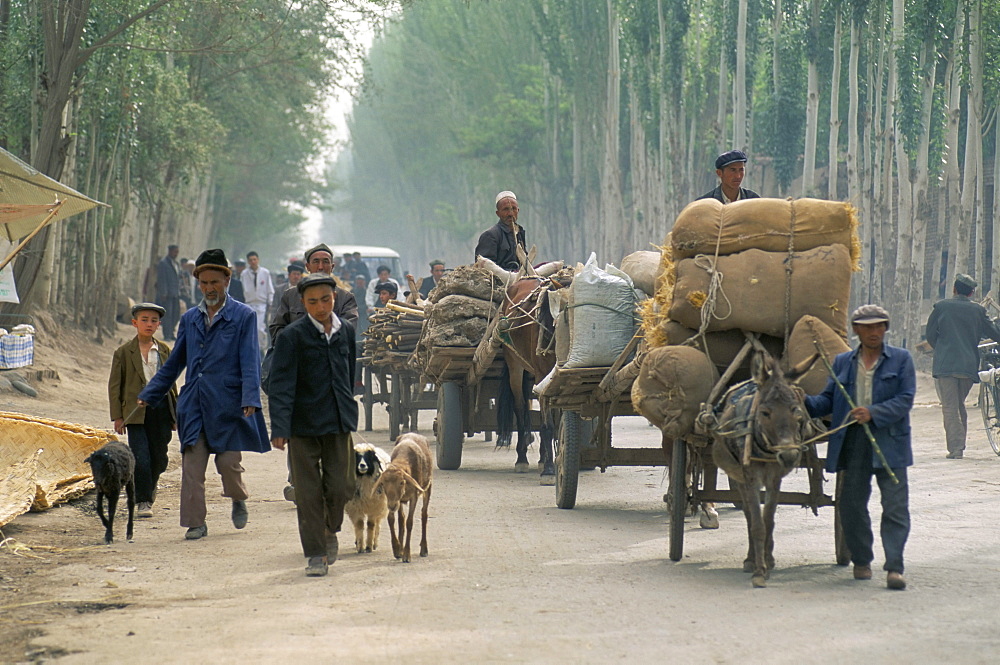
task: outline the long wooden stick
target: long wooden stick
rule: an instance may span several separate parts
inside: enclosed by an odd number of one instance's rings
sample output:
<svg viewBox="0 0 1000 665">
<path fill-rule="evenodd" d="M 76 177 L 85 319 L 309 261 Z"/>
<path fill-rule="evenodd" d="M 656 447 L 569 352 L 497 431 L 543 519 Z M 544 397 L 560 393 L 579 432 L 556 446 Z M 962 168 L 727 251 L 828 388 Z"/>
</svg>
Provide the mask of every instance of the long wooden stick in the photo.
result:
<svg viewBox="0 0 1000 665">
<path fill-rule="evenodd" d="M 834 372 L 833 368 L 818 340 L 813 341 L 828 372 L 852 410 L 857 407 L 848 392 Z M 869 440 L 876 455 L 889 475 L 894 484 L 899 484 L 898 479 L 889 465 L 876 440 L 867 422 L 860 423 Z"/>
</svg>

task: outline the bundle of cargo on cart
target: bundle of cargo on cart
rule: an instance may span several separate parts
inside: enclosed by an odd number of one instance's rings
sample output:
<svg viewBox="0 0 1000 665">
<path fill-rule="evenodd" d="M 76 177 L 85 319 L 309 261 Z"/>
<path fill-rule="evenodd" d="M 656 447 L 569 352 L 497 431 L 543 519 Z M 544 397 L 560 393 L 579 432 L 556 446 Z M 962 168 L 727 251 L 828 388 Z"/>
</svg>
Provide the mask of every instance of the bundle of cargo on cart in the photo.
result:
<svg viewBox="0 0 1000 665">
<path fill-rule="evenodd" d="M 712 200 L 697 201 L 683 210 L 662 247 L 656 292 L 642 307 L 644 333 L 649 349 L 631 393 L 634 407 L 661 431 L 670 469 L 670 558 L 680 560 L 683 550 L 684 517 L 692 506 L 702 507 L 702 527 L 718 527 L 713 502 L 725 501 L 740 504 L 753 526 L 762 521 L 758 490 L 765 489 L 765 512 L 773 529 L 773 510 L 778 503 L 818 508 L 835 504 L 823 491 L 822 462 L 815 449 L 824 428 L 807 417 L 802 402 L 803 394 L 819 394 L 829 381 L 827 362 L 850 347 L 846 343 L 851 273 L 857 269 L 860 251 L 855 210 L 847 203 L 806 199 L 755 199 L 724 205 Z M 755 558 L 772 556 L 763 542 L 751 542 L 745 568 L 754 574 L 754 585 L 763 586 L 768 570 L 761 570 Z M 780 492 L 781 478 L 795 467 L 806 467 L 810 484 L 808 492 Z M 724 490 L 716 486 L 718 467 L 725 471 L 734 489 Z M 792 432 L 778 432 L 783 413 L 794 426 Z M 839 536 L 835 538 L 838 562 L 845 560 L 846 552 Z"/>
</svg>

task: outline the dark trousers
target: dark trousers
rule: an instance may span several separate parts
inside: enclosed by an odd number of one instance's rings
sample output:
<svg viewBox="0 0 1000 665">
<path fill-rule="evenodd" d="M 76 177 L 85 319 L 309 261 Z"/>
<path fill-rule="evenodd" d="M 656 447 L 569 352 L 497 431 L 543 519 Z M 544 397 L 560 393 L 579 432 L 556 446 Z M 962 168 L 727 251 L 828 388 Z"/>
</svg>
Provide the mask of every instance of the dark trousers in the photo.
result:
<svg viewBox="0 0 1000 665">
<path fill-rule="evenodd" d="M 327 535 L 339 532 L 343 521 L 345 504 L 354 495 L 356 486 L 352 438 L 349 432 L 310 437 L 291 437 L 288 448 L 301 543 L 305 557 L 325 556 L 327 552 Z"/>
<path fill-rule="evenodd" d="M 968 417 L 965 402 L 974 383 L 972 378 L 954 377 L 940 377 L 935 379 L 938 394 L 941 402 L 947 449 L 949 453 L 963 453 L 966 445 Z"/>
<path fill-rule="evenodd" d="M 157 304 L 161 305 L 165 311 L 161 324 L 164 339 L 170 341 L 174 340 L 176 329 L 180 316 L 180 300 L 179 296 L 157 296 Z"/>
<path fill-rule="evenodd" d="M 893 484 L 888 472 L 881 468 L 873 468 L 873 451 L 869 440 L 861 427 L 855 424 L 847 429 L 844 445 L 840 453 L 839 466 L 844 474 L 844 481 L 838 504 L 846 543 L 851 553 L 852 562 L 857 565 L 869 565 L 874 558 L 872 526 L 868 508 L 871 492 L 871 477 L 875 476 L 881 494 L 882 514 L 880 532 L 886 560 L 883 568 L 887 571 L 904 572 L 903 552 L 910 528 L 907 471 L 906 467 L 892 469 L 898 480 L 898 484 Z"/>
<path fill-rule="evenodd" d="M 146 406 L 144 423 L 126 426 L 129 447 L 135 458 L 135 503 L 152 503 L 159 476 L 166 470 L 168 463 L 168 448 L 172 433 L 172 417 L 165 399 L 158 407 Z"/>
</svg>

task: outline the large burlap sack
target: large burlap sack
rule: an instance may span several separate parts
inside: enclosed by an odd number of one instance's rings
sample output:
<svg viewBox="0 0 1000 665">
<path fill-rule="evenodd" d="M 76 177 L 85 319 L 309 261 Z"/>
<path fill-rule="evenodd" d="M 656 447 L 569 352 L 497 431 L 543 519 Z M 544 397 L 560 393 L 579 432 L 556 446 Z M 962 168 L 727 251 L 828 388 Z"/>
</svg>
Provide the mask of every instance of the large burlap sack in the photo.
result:
<svg viewBox="0 0 1000 665">
<path fill-rule="evenodd" d="M 636 251 L 623 258 L 620 269 L 631 278 L 635 287 L 649 296 L 655 295 L 657 278 L 661 270 L 661 252 L 655 251 Z"/>
<path fill-rule="evenodd" d="M 587 263 L 575 277 L 570 288 L 571 328 L 570 350 L 565 364 L 566 368 L 603 367 L 612 365 L 631 340 L 635 331 L 635 293 L 630 279 L 613 266 L 608 266 L 603 270 L 597 266 L 596 255 L 592 253 Z"/>
<path fill-rule="evenodd" d="M 789 369 L 812 357 L 817 351 L 815 342 L 819 343 L 831 365 L 835 356 L 851 349 L 846 340 L 815 316 L 802 316 L 795 325 L 789 337 L 787 357 L 783 360 L 785 368 Z M 828 371 L 821 359 L 797 382 L 810 395 L 816 395 L 823 391 L 829 378 Z"/>
<path fill-rule="evenodd" d="M 492 319 L 500 306 L 492 301 L 459 294 L 451 294 L 443 297 L 438 301 L 426 305 L 424 309 L 425 314 L 429 320 L 435 323 L 441 323 L 451 321 L 478 317 L 479 318 Z"/>
<path fill-rule="evenodd" d="M 659 427 L 666 437 L 679 438 L 691 432 L 701 404 L 707 400 L 718 376 L 716 369 L 702 351 L 686 346 L 664 346 L 652 350 L 645 356 L 639 375 L 633 383 L 631 392 L 633 407 L 655 426 Z"/>
<path fill-rule="evenodd" d="M 724 369 L 730 365 L 743 346 L 746 340 L 745 334 L 738 330 L 707 332 L 703 342 L 700 340 L 691 344 L 703 351 L 707 350 L 707 354 L 716 366 Z M 697 331 L 685 327 L 675 321 L 666 321 L 660 327 L 669 345 L 680 345 L 696 335 Z M 784 350 L 784 345 L 782 339 L 762 334 L 759 339 L 763 345 L 773 357 L 780 358 Z M 748 354 L 740 367 L 749 371 L 752 354 Z"/>
<path fill-rule="evenodd" d="M 841 244 L 850 251 L 852 268 L 856 266 L 860 255 L 860 245 L 857 235 L 856 209 L 850 203 L 806 198 L 794 200 L 767 198 L 740 200 L 725 206 L 714 198 L 694 201 L 681 211 L 672 230 L 671 241 L 675 260 L 692 257 L 699 254 L 715 255 L 718 242 L 719 255 L 728 255 L 751 249 L 777 252 L 788 251 L 790 234 L 795 251 L 804 251 L 829 244 Z"/>
<path fill-rule="evenodd" d="M 721 287 L 715 298 L 715 317 L 711 318 L 707 331 L 730 330 L 745 330 L 784 338 L 786 321 L 786 253 L 769 252 L 753 249 L 729 256 L 719 257 L 717 269 L 723 276 Z M 834 244 L 794 254 L 791 263 L 789 312 L 787 318 L 791 326 L 803 316 L 814 315 L 846 338 L 851 276 L 850 257 L 844 245 Z M 694 259 L 685 259 L 677 263 L 677 278 L 669 318 L 689 328 L 699 329 L 702 321 L 702 309 L 709 300 L 710 268 L 714 258 L 704 256 Z"/>
<path fill-rule="evenodd" d="M 454 294 L 459 294 L 499 303 L 503 301 L 505 290 L 498 280 L 493 277 L 487 270 L 470 265 L 461 265 L 446 273 L 428 295 L 428 301 L 436 303 L 447 296 Z"/>
</svg>

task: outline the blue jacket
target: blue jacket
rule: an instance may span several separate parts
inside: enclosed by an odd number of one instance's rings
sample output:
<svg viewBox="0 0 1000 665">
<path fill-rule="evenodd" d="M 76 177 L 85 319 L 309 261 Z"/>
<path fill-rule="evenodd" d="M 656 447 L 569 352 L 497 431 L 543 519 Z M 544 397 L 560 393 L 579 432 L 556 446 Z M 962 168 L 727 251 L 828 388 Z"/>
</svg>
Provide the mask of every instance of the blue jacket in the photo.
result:
<svg viewBox="0 0 1000 665">
<path fill-rule="evenodd" d="M 260 355 L 258 343 L 256 314 L 251 308 L 229 297 L 211 327 L 206 329 L 205 314 L 198 308 L 189 309 L 181 317 L 174 348 L 166 362 L 139 395 L 140 399 L 154 406 L 159 403 L 182 371 L 186 369 L 185 384 L 180 393 L 177 404 L 178 433 L 182 448 L 194 445 L 203 430 L 211 452 L 238 451 L 268 452 L 270 443 L 261 409 L 260 388 Z M 242 409 L 247 406 L 257 407 L 257 412 L 250 418 L 244 418 Z"/>
<path fill-rule="evenodd" d="M 872 404 L 868 407 L 872 417 L 869 426 L 890 467 L 897 468 L 913 465 L 909 415 L 914 399 L 916 387 L 915 369 L 911 355 L 904 349 L 885 344 L 883 348 L 882 358 L 873 378 L 872 393 Z M 844 423 L 851 408 L 833 380 L 829 379 L 823 392 L 818 395 L 806 397 L 806 407 L 812 417 L 832 416 L 832 428 Z M 859 348 L 840 354 L 834 359 L 833 368 L 836 375 L 854 400 Z M 830 436 L 826 465 L 827 472 L 835 472 L 845 464 L 838 463 L 847 430 L 840 430 Z M 882 464 L 873 453 L 872 468 L 881 468 Z"/>
</svg>

